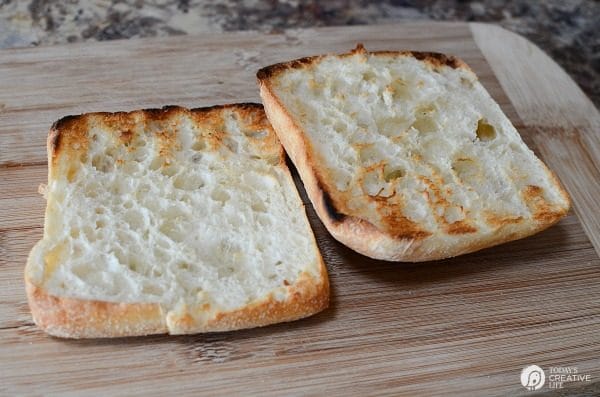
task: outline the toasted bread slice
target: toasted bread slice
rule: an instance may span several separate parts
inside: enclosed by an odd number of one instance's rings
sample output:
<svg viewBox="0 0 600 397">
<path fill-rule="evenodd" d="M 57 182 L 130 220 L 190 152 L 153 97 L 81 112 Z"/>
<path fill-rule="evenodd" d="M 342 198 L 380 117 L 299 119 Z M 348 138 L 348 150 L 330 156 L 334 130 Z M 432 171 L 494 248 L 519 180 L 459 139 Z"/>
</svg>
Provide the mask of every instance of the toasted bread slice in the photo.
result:
<svg viewBox="0 0 600 397">
<path fill-rule="evenodd" d="M 128 113 L 97 113 L 66 117 L 55 123 L 48 138 L 49 179 L 45 194 L 47 201 L 43 239 L 31 251 L 25 272 L 28 299 L 35 322 L 49 334 L 64 337 L 113 337 L 164 333 L 177 334 L 232 330 L 294 320 L 319 312 L 328 305 L 329 289 L 327 273 L 296 189 L 285 163 L 283 150 L 265 116 L 261 104 L 241 104 L 189 110 L 178 107 L 141 110 Z"/>
<path fill-rule="evenodd" d="M 568 212 L 570 204 L 568 196 L 556 178 L 525 144 L 516 130 L 467 65 L 459 59 L 441 54 L 413 52 L 367 52 L 361 45 L 348 54 L 309 57 L 263 68 L 257 74 L 265 110 L 279 138 L 298 170 L 319 216 L 334 237 L 354 250 L 373 258 L 396 261 L 422 261 L 451 257 L 531 235 L 552 225 Z"/>
</svg>

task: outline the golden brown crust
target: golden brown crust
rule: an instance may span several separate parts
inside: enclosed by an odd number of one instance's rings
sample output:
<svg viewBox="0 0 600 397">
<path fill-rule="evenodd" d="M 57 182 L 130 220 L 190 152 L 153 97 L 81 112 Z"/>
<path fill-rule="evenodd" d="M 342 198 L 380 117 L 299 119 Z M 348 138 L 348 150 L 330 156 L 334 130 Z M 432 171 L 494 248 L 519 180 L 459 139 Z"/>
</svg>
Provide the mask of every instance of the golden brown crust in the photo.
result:
<svg viewBox="0 0 600 397">
<path fill-rule="evenodd" d="M 210 318 L 206 318 L 203 312 L 197 313 L 193 310 L 186 310 L 182 313 L 174 313 L 166 318 L 170 334 L 187 334 L 191 333 L 227 331 L 264 326 L 277 323 L 297 320 L 319 312 L 328 307 L 329 301 L 329 283 L 325 266 L 321 262 L 321 269 L 320 282 L 316 282 L 313 277 L 305 273 L 294 284 L 287 286 L 287 299 L 279 301 L 271 294 L 265 299 L 254 302 L 243 308 L 234 311 L 213 313 Z"/>
<path fill-rule="evenodd" d="M 366 220 L 352 215 L 350 211 L 346 211 L 346 203 L 330 184 L 334 180 L 322 175 L 315 165 L 320 163 L 301 129 L 274 92 L 272 85 L 273 78 L 284 71 L 293 68 L 307 68 L 325 56 L 314 56 L 265 67 L 258 72 L 257 76 L 266 113 L 286 151 L 298 170 L 310 199 L 318 215 L 328 230 L 336 239 L 358 252 L 376 259 L 414 262 L 441 259 L 471 252 L 501 243 L 525 237 L 550 227 L 568 212 L 569 206 L 548 208 L 539 203 L 534 222 L 525 225 L 524 218 L 508 218 L 495 214 L 489 214 L 491 230 L 482 235 L 480 229 L 467 221 L 448 223 L 443 218 L 442 223 L 446 236 L 433 235 L 404 217 L 399 216 L 402 203 L 397 199 L 388 200 L 369 197 L 377 203 L 384 202 L 377 210 L 382 216 L 383 230 Z M 472 72 L 468 65 L 458 58 L 436 53 L 408 51 L 383 51 L 369 53 L 396 56 L 411 56 L 430 64 L 434 69 L 445 66 L 464 69 Z M 428 202 L 443 206 L 447 205 L 438 193 L 438 182 L 425 181 L 435 198 L 428 197 Z M 343 57 L 355 54 L 368 54 L 360 43 L 355 50 L 338 56 Z M 562 195 L 569 200 L 567 194 L 552 172 L 546 168 Z"/>
<path fill-rule="evenodd" d="M 325 266 L 321 263 L 321 282 L 317 283 L 312 277 L 306 276 L 288 287 L 288 299 L 281 301 L 276 300 L 272 294 L 267 298 L 234 311 L 213 313 L 208 319 L 189 312 L 168 317 L 159 304 L 117 303 L 78 299 L 52 296 L 25 277 L 26 290 L 31 313 L 36 325 L 49 334 L 54 336 L 68 338 L 99 338 L 133 336 L 169 333 L 173 335 L 236 330 L 246 328 L 259 327 L 277 323 L 297 320 L 317 313 L 327 308 L 329 303 L 329 284 Z M 210 309 L 203 307 L 199 309 Z"/>
<path fill-rule="evenodd" d="M 55 336 L 69 338 L 87 338 L 118 337 L 134 335 L 148 335 L 168 332 L 162 311 L 159 304 L 137 304 L 115 303 L 51 296 L 42 288 L 37 286 L 26 277 L 25 281 L 29 305 L 32 316 L 36 325 L 49 334 Z"/>
<path fill-rule="evenodd" d="M 367 54 L 391 56 L 411 56 L 430 65 L 435 68 L 443 66 L 447 66 L 454 69 L 461 68 L 472 72 L 469 66 L 459 58 L 453 56 L 435 52 L 428 52 L 407 50 L 399 51 L 367 51 L 362 44 L 358 43 L 356 48 L 347 53 L 335 54 L 339 57 L 346 57 L 358 54 Z M 319 61 L 327 55 L 316 55 L 297 59 L 267 66 L 261 69 L 257 73 L 257 77 L 259 81 L 265 81 L 278 75 L 286 70 L 293 69 L 305 68 Z"/>
<path fill-rule="evenodd" d="M 208 305 L 186 308 L 182 311 L 172 310 L 168 312 L 157 303 L 115 303 L 56 296 L 51 295 L 43 288 L 44 276 L 35 276 L 33 261 L 45 260 L 36 251 L 36 245 L 30 254 L 25 271 L 25 282 L 29 304 L 34 321 L 38 326 L 51 335 L 70 338 L 92 338 L 115 337 L 168 333 L 173 334 L 224 331 L 261 326 L 298 319 L 314 314 L 328 307 L 329 299 L 329 284 L 326 267 L 319 252 L 319 274 L 315 277 L 305 273 L 294 283 L 285 282 L 286 298 L 279 300 L 272 294 L 243 308 L 231 311 L 221 311 Z M 65 117 L 53 124 L 48 137 L 49 178 L 66 171 L 60 167 L 70 166 L 71 161 L 62 161 L 66 157 L 85 155 L 89 138 L 88 131 L 89 123 L 101 121 L 118 137 L 125 147 L 135 140 L 134 125 L 140 121 L 158 126 L 155 133 L 164 135 L 161 150 L 165 155 L 173 149 L 174 139 L 162 131 L 163 123 L 169 123 L 178 113 L 184 113 L 199 123 L 214 125 L 210 142 L 215 145 L 223 144 L 223 136 L 218 134 L 224 127 L 221 122 L 220 112 L 226 108 L 236 109 L 236 114 L 250 130 L 270 130 L 269 134 L 255 138 L 250 134 L 249 139 L 267 152 L 275 154 L 273 164 L 283 166 L 291 181 L 291 176 L 285 163 L 283 150 L 271 128 L 260 104 L 247 103 L 222 105 L 193 109 L 171 106 L 160 109 L 147 109 L 130 112 L 94 113 Z M 313 236 L 314 250 L 319 251 Z"/>
<path fill-rule="evenodd" d="M 87 140 L 88 122 L 93 119 L 99 119 L 113 130 L 118 131 L 124 144 L 130 142 L 133 136 L 132 131 L 133 126 L 138 118 L 143 119 L 146 123 L 163 121 L 171 119 L 178 114 L 184 113 L 191 116 L 199 122 L 215 116 L 224 109 L 234 109 L 245 117 L 252 117 L 256 119 L 256 124 L 266 121 L 261 103 L 241 103 L 239 104 L 227 104 L 188 109 L 180 106 L 167 106 L 160 108 L 150 108 L 126 112 L 96 112 L 65 116 L 54 123 L 50 129 L 47 144 L 49 159 L 57 159 L 63 150 L 72 150 L 74 145 L 79 150 L 86 151 Z M 258 111 L 259 115 L 253 116 Z"/>
</svg>

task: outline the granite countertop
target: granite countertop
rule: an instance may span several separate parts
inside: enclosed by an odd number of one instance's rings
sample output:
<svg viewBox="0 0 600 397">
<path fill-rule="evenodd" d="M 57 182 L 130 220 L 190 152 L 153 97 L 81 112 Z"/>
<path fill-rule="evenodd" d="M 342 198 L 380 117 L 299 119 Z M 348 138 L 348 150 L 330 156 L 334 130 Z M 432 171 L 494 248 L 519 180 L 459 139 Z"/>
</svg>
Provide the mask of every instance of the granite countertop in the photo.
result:
<svg viewBox="0 0 600 397">
<path fill-rule="evenodd" d="M 438 20 L 492 22 L 525 36 L 549 54 L 574 78 L 596 105 L 600 108 L 600 2 L 592 0 L 554 0 L 540 1 L 518 0 L 509 1 L 497 0 L 474 1 L 442 0 L 399 0 L 377 1 L 355 0 L 245 0 L 241 1 L 225 0 L 210 1 L 178 0 L 64 0 L 0 0 L 0 48 L 10 48 L 73 42 L 120 39 L 126 38 L 191 34 L 220 31 L 253 30 L 272 32 L 301 27 L 387 23 L 399 21 L 431 19 Z"/>
</svg>

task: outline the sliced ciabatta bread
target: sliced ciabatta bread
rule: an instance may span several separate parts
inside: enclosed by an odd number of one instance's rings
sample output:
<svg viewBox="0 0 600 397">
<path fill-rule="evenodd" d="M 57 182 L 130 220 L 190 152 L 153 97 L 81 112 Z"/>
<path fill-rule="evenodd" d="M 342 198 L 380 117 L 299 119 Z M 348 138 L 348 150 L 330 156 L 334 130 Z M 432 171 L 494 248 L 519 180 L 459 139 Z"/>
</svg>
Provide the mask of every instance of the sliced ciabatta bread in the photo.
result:
<svg viewBox="0 0 600 397">
<path fill-rule="evenodd" d="M 97 113 L 63 118 L 53 126 L 48 139 L 49 180 L 45 193 L 47 204 L 43 239 L 30 252 L 25 274 L 29 303 L 35 322 L 49 334 L 65 337 L 109 337 L 165 333 L 175 334 L 231 330 L 293 320 L 316 313 L 327 306 L 329 294 L 327 274 L 297 191 L 285 163 L 283 150 L 265 116 L 261 104 L 241 104 L 189 110 L 177 107 L 136 111 L 128 113 Z"/>
<path fill-rule="evenodd" d="M 557 222 L 569 209 L 569 198 L 556 178 L 525 144 L 512 124 L 466 64 L 457 58 L 434 53 L 404 52 L 367 52 L 360 46 L 349 54 L 310 57 L 270 66 L 258 71 L 261 94 L 267 115 L 287 152 L 296 166 L 319 216 L 336 239 L 363 254 L 374 258 L 399 261 L 421 261 L 450 257 L 531 235 Z"/>
</svg>

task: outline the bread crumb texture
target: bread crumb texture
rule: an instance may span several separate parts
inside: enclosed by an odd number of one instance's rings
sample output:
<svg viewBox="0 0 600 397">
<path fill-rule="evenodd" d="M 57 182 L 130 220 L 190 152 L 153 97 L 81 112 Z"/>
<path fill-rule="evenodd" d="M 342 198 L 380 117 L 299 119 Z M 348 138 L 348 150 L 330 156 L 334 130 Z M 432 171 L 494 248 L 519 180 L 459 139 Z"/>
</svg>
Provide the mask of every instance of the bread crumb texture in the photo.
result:
<svg viewBox="0 0 600 397">
<path fill-rule="evenodd" d="M 397 240 L 430 240 L 432 245 L 421 244 L 422 251 L 411 259 L 422 259 L 450 256 L 530 234 L 555 222 L 569 210 L 569 198 L 554 176 L 526 145 L 512 124 L 465 63 L 456 58 L 439 54 L 411 52 L 386 52 L 370 53 L 359 47 L 349 54 L 313 57 L 272 66 L 259 71 L 258 78 L 301 132 L 308 161 L 320 185 L 341 219 L 348 216 L 367 221 L 383 233 Z M 382 259 L 395 259 L 382 254 Z M 330 225 L 337 220 L 330 216 Z M 461 246 L 460 240 L 470 242 Z"/>
<path fill-rule="evenodd" d="M 50 166 L 44 236 L 31 253 L 26 273 L 28 282 L 52 296 L 79 300 L 126 304 L 156 304 L 170 331 L 174 333 L 238 328 L 242 326 L 263 325 L 278 319 L 238 319 L 235 324 L 216 324 L 223 313 L 230 313 L 270 301 L 269 305 L 291 301 L 303 279 L 326 287 L 327 277 L 300 199 L 284 161 L 283 151 L 260 105 L 246 104 L 191 110 L 175 107 L 120 113 L 98 113 L 65 118 L 55 124 L 48 140 Z M 322 309 L 326 304 L 305 311 Z"/>
</svg>

